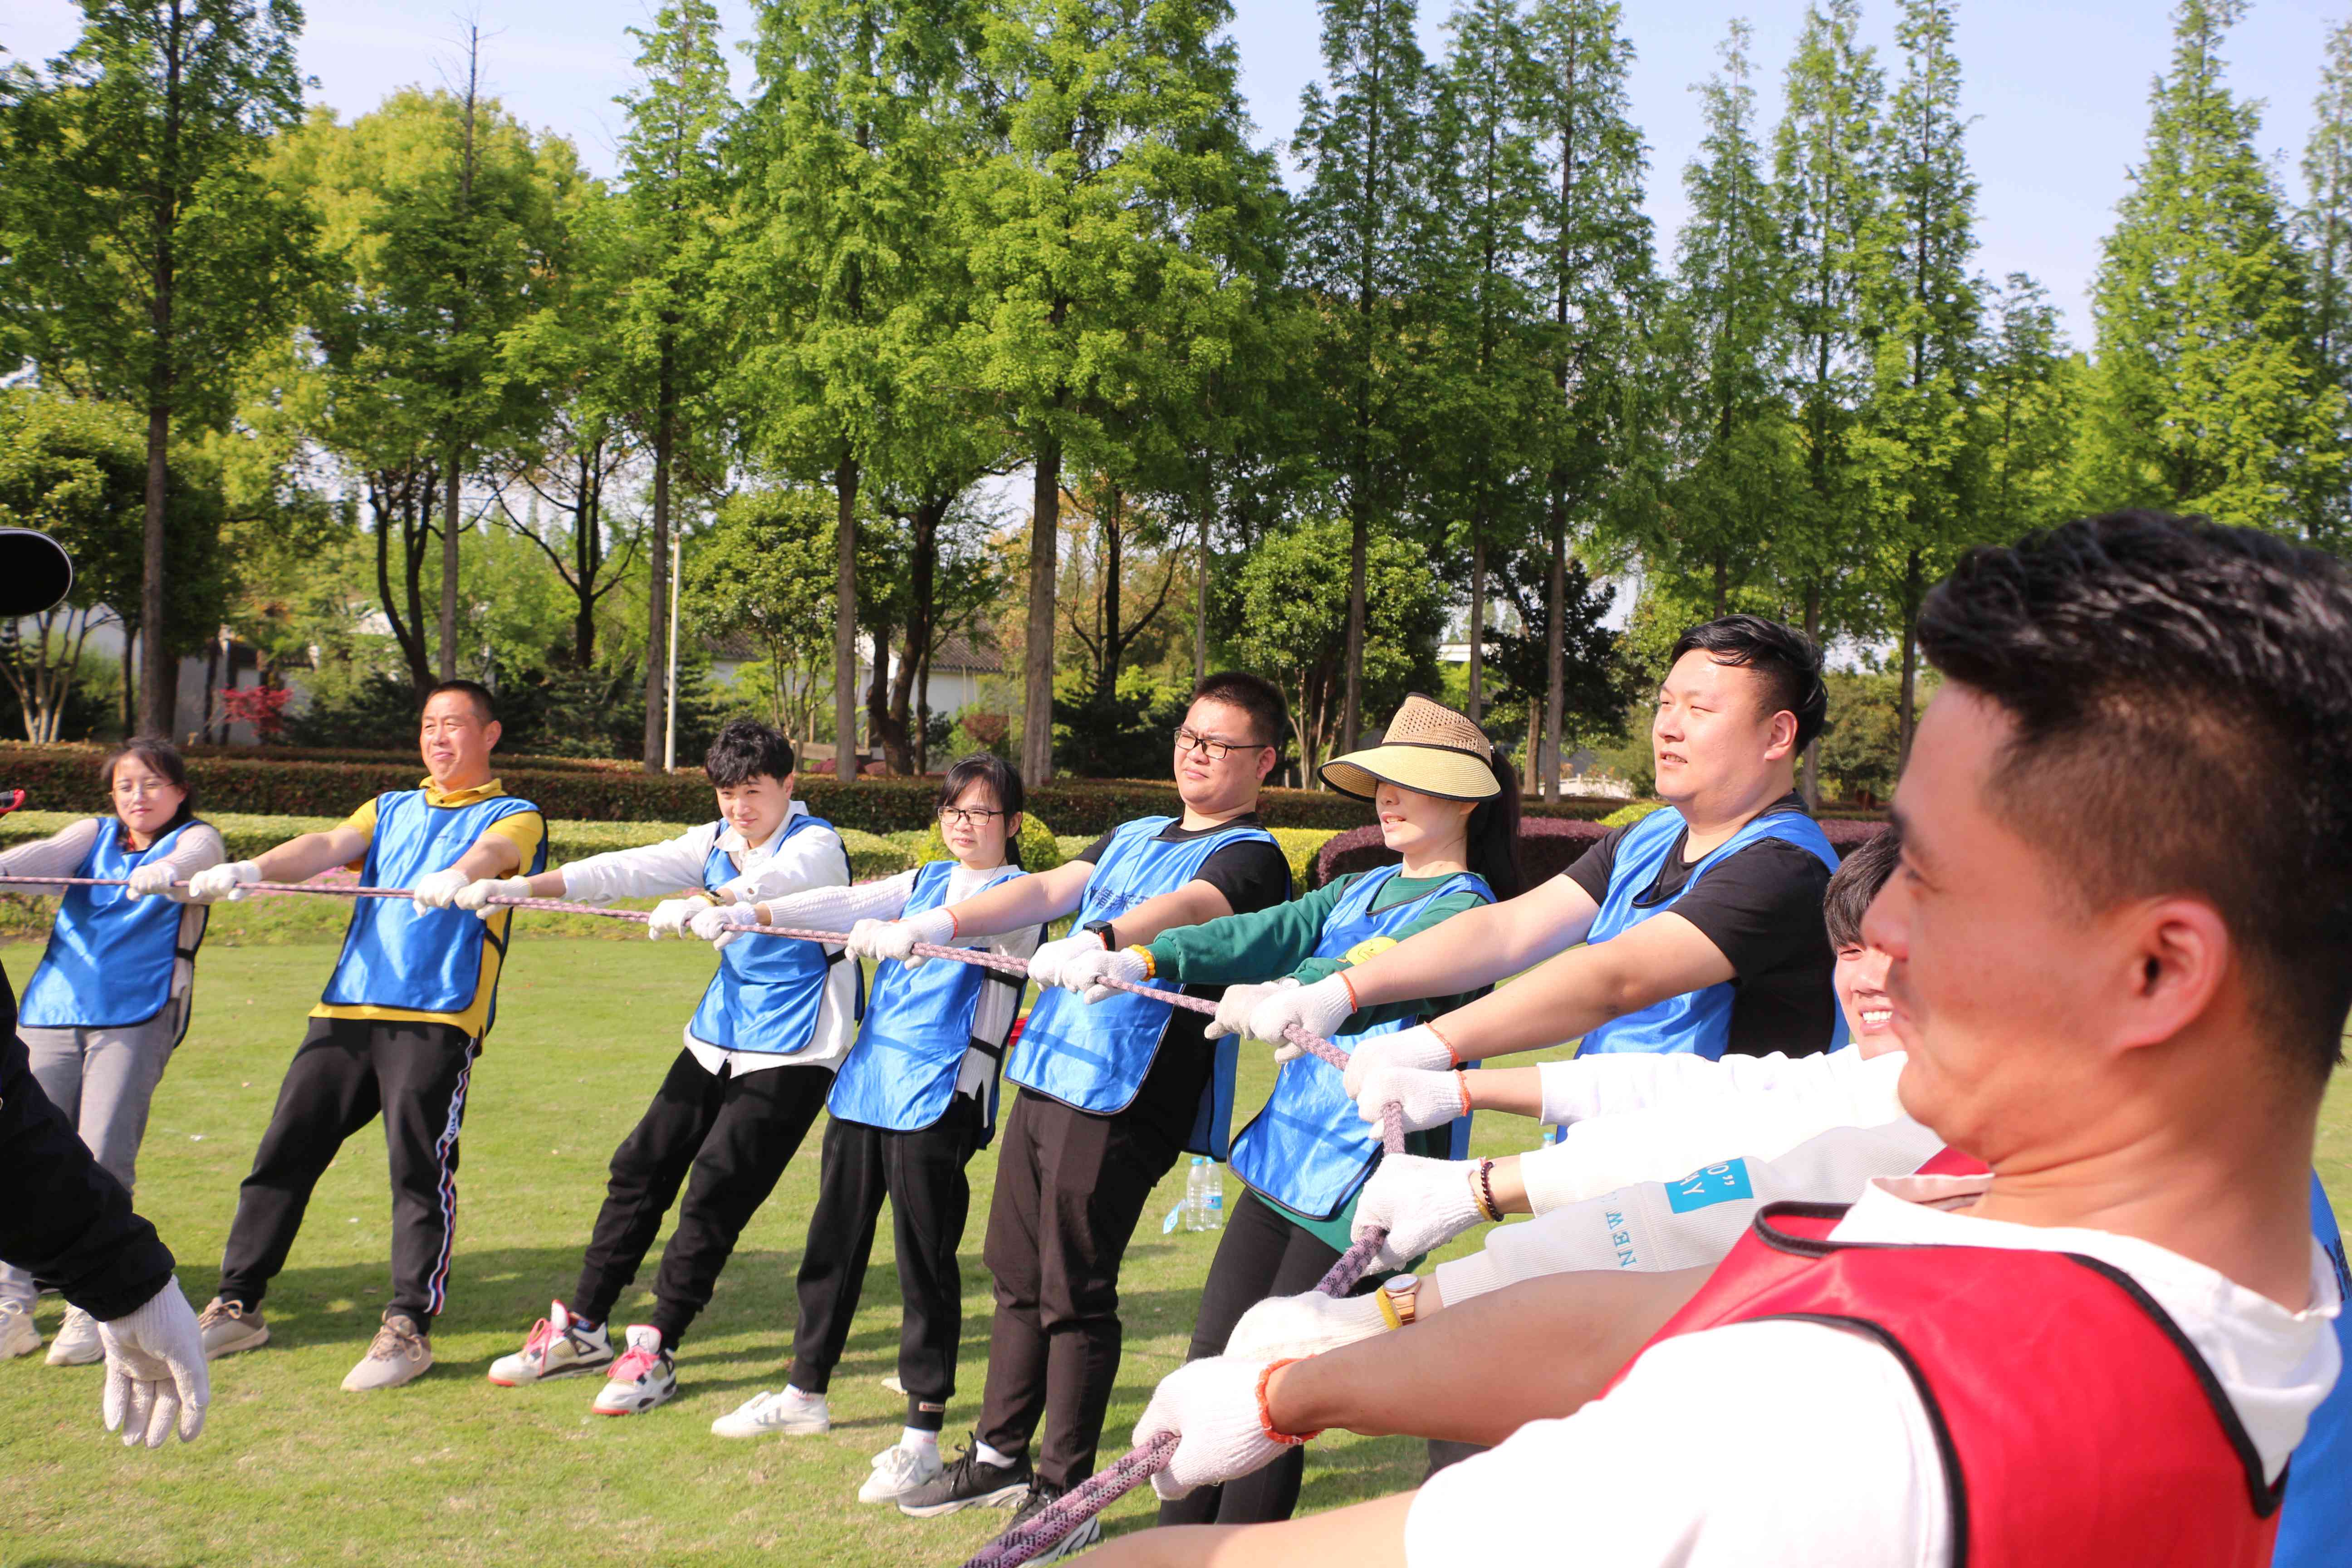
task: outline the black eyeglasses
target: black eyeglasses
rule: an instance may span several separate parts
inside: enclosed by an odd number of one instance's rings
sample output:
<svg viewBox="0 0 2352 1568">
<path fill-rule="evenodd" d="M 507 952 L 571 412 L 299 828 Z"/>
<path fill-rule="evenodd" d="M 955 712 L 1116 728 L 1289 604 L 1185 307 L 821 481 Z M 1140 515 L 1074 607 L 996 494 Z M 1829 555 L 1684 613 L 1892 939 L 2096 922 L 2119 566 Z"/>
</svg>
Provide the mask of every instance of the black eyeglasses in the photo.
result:
<svg viewBox="0 0 2352 1568">
<path fill-rule="evenodd" d="M 1173 732 L 1173 744 L 1179 754 L 1190 752 L 1196 752 L 1211 762 L 1222 761 L 1234 751 L 1262 749 L 1258 744 L 1225 742 L 1200 735 L 1185 728 L 1180 728 Z"/>
<path fill-rule="evenodd" d="M 965 808 L 955 806 L 945 806 L 940 808 L 939 815 L 942 822 L 952 821 L 963 826 L 983 826 L 989 818 L 1008 815 L 1001 810 L 982 808 Z"/>
</svg>

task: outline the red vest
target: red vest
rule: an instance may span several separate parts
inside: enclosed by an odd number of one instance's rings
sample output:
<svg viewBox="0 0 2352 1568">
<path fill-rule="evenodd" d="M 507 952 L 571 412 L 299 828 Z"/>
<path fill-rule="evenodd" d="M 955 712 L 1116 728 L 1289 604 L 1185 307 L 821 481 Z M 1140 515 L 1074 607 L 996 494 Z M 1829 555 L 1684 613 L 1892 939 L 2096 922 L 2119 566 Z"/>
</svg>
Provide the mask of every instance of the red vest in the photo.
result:
<svg viewBox="0 0 2352 1568">
<path fill-rule="evenodd" d="M 1953 1568 L 2266 1568 L 2286 1479 L 2266 1485 L 2259 1455 L 2205 1363 L 2162 1309 L 2120 1270 L 2081 1255 L 1980 1247 L 1831 1243 L 1844 1205 L 1784 1203 L 1769 1205 L 1705 1286 L 1649 1342 L 1735 1322 L 1791 1318 L 1850 1330 L 1887 1348 L 1908 1372 L 1933 1427 L 1948 1491 Z"/>
</svg>

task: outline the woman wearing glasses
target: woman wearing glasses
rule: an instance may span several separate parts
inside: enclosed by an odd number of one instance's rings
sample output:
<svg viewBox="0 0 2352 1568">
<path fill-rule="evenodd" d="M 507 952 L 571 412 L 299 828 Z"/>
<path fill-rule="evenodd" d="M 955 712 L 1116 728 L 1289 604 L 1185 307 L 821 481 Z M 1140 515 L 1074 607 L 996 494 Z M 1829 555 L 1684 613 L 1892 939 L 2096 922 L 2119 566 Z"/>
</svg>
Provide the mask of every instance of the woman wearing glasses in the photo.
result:
<svg viewBox="0 0 2352 1568">
<path fill-rule="evenodd" d="M 884 1199 L 891 1203 L 903 1310 L 898 1374 L 908 1403 L 900 1440 L 875 1457 L 859 1500 L 890 1502 L 942 1473 L 938 1441 L 953 1384 L 961 1325 L 961 1280 L 956 1258 L 970 1208 L 966 1164 L 994 1133 L 998 1075 L 1024 984 L 1023 979 L 971 964 L 880 963 L 856 1044 L 840 1066 L 828 1100 L 820 1180 L 798 1279 L 799 1318 L 786 1388 L 757 1396 L 713 1426 L 721 1436 L 827 1431 L 827 1390 L 851 1328 Z M 951 857 L 877 882 L 806 892 L 743 911 L 721 931 L 725 911 L 713 911 L 697 929 L 724 942 L 745 922 L 843 930 L 941 909 L 1024 874 L 1018 863 L 1024 787 L 1019 773 L 997 757 L 982 754 L 958 761 L 943 777 L 938 814 L 941 837 Z M 1034 925 L 966 944 L 1025 962 L 1045 931 Z"/>
<path fill-rule="evenodd" d="M 29 1049 L 32 1072 L 49 1100 L 67 1114 L 101 1166 L 131 1189 L 152 1096 L 189 1020 L 195 952 L 207 920 L 205 905 L 186 903 L 173 885 L 226 858 L 223 841 L 215 827 L 197 819 L 182 758 L 168 742 L 139 738 L 108 757 L 100 773 L 114 815 L 84 818 L 48 838 L 0 852 L 0 876 L 126 879 L 130 886 L 59 888 L 63 895 L 45 954 L 25 989 L 18 1010 L 18 1033 Z M 0 1264 L 0 1359 L 30 1353 L 41 1342 L 33 1321 L 35 1281 L 21 1269 Z M 68 1308 L 47 1359 L 51 1366 L 97 1363 L 103 1353 L 94 1321 L 78 1308 Z"/>
</svg>

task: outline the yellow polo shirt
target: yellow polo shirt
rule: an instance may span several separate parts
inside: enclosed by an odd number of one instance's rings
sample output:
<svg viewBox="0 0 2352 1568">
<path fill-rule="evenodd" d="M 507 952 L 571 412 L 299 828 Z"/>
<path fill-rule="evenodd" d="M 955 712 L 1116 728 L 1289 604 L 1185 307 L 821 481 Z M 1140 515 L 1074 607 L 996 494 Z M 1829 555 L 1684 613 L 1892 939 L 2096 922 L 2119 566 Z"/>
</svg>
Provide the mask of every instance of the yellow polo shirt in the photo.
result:
<svg viewBox="0 0 2352 1568">
<path fill-rule="evenodd" d="M 453 1013 L 361 1005 L 317 1004 L 310 1016 L 320 1018 L 415 1021 L 454 1025 L 478 1039 L 485 1035 L 513 910 L 503 910 L 484 923 L 484 947 L 475 996 L 464 1010 Z M 520 852 L 520 868 L 528 871 L 545 837 L 545 820 L 538 811 L 518 812 L 493 823 L 485 833 L 508 838 Z M 461 808 L 505 794 L 501 781 L 495 777 L 476 787 L 444 793 L 428 778 L 419 783 L 428 807 Z M 377 800 L 373 796 L 341 824 L 373 839 L 377 816 Z M 364 858 L 352 861 L 349 868 L 357 873 L 364 868 Z"/>
</svg>

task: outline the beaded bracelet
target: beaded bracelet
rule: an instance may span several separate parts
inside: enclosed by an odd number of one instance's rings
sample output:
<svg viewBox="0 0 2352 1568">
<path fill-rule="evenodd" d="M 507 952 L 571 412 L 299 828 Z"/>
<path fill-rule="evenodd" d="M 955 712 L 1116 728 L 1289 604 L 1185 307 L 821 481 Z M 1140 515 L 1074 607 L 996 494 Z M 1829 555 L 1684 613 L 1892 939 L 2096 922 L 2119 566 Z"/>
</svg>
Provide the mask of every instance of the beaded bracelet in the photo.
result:
<svg viewBox="0 0 2352 1568">
<path fill-rule="evenodd" d="M 1475 1189 L 1474 1198 L 1485 1219 L 1490 1223 L 1497 1222 L 1503 1217 L 1498 1205 L 1494 1197 L 1491 1184 L 1491 1174 L 1495 1163 L 1492 1159 L 1481 1159 L 1475 1173 Z"/>
<path fill-rule="evenodd" d="M 1270 1442 L 1286 1447 L 1300 1446 L 1322 1435 L 1323 1428 L 1296 1435 L 1282 1433 L 1274 1425 L 1270 1410 L 1268 1386 L 1271 1376 L 1277 1371 L 1305 1358 L 1293 1358 L 1275 1361 L 1261 1370 L 1256 1384 L 1256 1403 L 1262 1433 Z"/>
<path fill-rule="evenodd" d="M 1143 967 L 1143 978 L 1149 980 L 1157 977 L 1156 963 L 1150 948 L 1139 943 L 1128 946 L 1124 951 L 1139 955 Z"/>
</svg>

